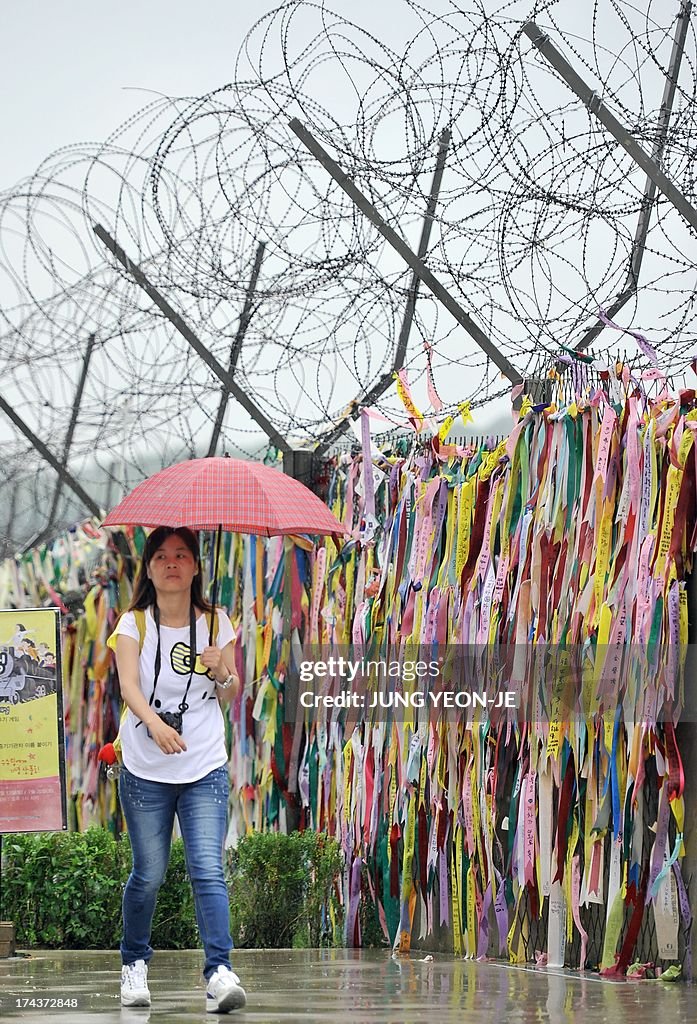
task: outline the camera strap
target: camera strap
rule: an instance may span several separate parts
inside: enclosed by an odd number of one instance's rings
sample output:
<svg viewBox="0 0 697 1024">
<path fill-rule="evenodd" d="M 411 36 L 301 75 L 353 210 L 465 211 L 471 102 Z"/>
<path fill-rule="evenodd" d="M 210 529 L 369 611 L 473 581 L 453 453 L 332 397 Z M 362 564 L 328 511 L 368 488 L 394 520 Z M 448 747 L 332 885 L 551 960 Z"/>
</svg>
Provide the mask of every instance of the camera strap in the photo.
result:
<svg viewBox="0 0 697 1024">
<path fill-rule="evenodd" d="M 189 706 L 186 700 L 192 681 L 197 658 L 196 643 L 196 621 L 193 601 L 190 606 L 189 625 L 189 649 L 190 671 L 189 677 L 182 700 L 178 706 L 178 710 L 183 714 Z M 157 647 L 155 657 L 153 686 L 149 701 L 149 707 L 153 704 L 160 672 L 162 655 L 161 650 L 160 615 L 158 605 L 154 605 L 153 615 L 157 631 Z M 136 727 L 143 723 L 139 721 Z"/>
</svg>

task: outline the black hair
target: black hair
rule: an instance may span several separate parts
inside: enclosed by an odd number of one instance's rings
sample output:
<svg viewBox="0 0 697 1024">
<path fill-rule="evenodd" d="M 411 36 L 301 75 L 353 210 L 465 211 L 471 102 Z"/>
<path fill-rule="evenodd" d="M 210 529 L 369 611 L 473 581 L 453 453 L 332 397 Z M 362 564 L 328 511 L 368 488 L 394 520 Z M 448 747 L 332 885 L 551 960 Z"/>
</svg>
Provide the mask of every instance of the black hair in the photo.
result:
<svg viewBox="0 0 697 1024">
<path fill-rule="evenodd" d="M 152 558 L 168 537 L 175 535 L 184 542 L 194 557 L 198 571 L 191 582 L 191 601 L 193 606 L 205 612 L 213 612 L 213 607 L 203 594 L 199 546 L 197 538 L 193 531 L 186 527 L 174 527 L 158 526 L 147 537 L 134 587 L 132 598 L 127 610 L 144 609 L 155 606 L 157 602 L 155 588 L 147 572 L 147 568 Z"/>
</svg>

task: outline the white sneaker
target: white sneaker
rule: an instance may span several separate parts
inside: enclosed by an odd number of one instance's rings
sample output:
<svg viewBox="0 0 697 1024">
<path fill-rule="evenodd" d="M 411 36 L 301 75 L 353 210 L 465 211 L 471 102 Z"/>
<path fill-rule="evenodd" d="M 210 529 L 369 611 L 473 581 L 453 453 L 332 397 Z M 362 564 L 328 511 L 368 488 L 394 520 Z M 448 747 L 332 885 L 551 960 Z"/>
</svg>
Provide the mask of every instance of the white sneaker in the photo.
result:
<svg viewBox="0 0 697 1024">
<path fill-rule="evenodd" d="M 208 980 L 207 993 L 207 1012 L 218 1013 L 226 1013 L 244 1007 L 246 1003 L 246 995 L 239 978 L 229 967 L 220 965 Z"/>
<path fill-rule="evenodd" d="M 148 1007 L 152 1004 L 147 982 L 148 967 L 142 958 L 131 964 L 122 966 L 121 989 L 121 1005 L 126 1006 Z"/>
</svg>

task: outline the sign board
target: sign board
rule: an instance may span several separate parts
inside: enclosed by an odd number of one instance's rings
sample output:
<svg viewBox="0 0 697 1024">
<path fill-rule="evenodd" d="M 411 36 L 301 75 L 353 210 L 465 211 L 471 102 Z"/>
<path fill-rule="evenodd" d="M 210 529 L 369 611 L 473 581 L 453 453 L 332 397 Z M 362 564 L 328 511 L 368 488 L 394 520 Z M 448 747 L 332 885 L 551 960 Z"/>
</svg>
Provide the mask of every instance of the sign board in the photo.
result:
<svg viewBox="0 0 697 1024">
<path fill-rule="evenodd" d="M 0 610 L 0 833 L 54 831 L 67 827 L 60 631 L 59 611 L 53 608 Z"/>
</svg>

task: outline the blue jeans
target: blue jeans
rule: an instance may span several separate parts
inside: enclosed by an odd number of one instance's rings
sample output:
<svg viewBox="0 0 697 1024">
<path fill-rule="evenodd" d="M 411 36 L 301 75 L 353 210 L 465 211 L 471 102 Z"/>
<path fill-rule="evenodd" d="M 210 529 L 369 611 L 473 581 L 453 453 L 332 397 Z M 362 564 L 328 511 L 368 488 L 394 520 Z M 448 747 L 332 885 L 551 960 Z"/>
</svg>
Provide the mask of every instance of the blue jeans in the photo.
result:
<svg viewBox="0 0 697 1024">
<path fill-rule="evenodd" d="M 223 765 L 194 783 L 172 784 L 144 780 L 120 768 L 119 793 L 132 847 L 133 865 L 123 896 L 123 936 L 120 947 L 123 964 L 130 964 L 141 958 L 148 963 L 154 953 L 150 943 L 151 929 L 157 894 L 168 866 L 175 813 L 183 836 L 186 865 L 192 885 L 198 926 L 205 952 L 204 976 L 207 980 L 220 965 L 230 966 L 229 952 L 233 945 L 229 928 L 229 902 L 222 861 L 226 827 L 229 785 L 227 767 Z"/>
</svg>

